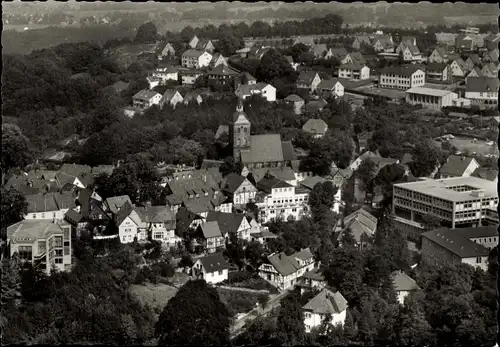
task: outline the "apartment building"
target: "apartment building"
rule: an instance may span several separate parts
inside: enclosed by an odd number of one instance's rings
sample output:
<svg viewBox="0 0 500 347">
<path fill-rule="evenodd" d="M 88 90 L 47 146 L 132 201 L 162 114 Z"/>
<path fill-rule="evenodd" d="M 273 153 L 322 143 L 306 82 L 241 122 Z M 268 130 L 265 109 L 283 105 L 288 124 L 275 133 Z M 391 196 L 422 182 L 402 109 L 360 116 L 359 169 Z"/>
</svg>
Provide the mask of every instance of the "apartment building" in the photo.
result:
<svg viewBox="0 0 500 347">
<path fill-rule="evenodd" d="M 497 187 L 494 182 L 475 177 L 455 177 L 435 180 L 429 179 L 415 182 L 395 184 L 393 188 L 393 213 L 397 222 L 422 229 L 422 216 L 431 216 L 440 220 L 443 224 L 453 228 L 497 224 L 498 220 L 497 210 L 498 198 Z"/>
<path fill-rule="evenodd" d="M 291 218 L 297 220 L 301 219 L 303 214 L 308 213 L 308 199 L 309 193 L 308 189 L 301 187 L 295 187 L 288 183 L 273 177 L 261 179 L 257 184 L 259 192 L 256 196 L 256 203 L 260 210 L 260 221 L 264 224 L 274 219 L 282 218 L 285 221 Z"/>
<path fill-rule="evenodd" d="M 204 67 L 209 66 L 212 59 L 212 55 L 206 51 L 193 49 L 189 49 L 182 54 L 182 66 L 188 68 L 200 68 Z"/>
<path fill-rule="evenodd" d="M 24 220 L 7 227 L 7 243 L 10 247 L 10 255 L 13 256 L 16 252 L 20 259 L 40 266 L 45 271 L 49 274 L 53 266 L 60 271 L 71 271 L 72 261 L 71 234 L 71 225 L 63 221 L 41 220 Z"/>
<path fill-rule="evenodd" d="M 407 90 L 411 88 L 424 86 L 425 82 L 425 72 L 415 66 L 411 65 L 412 66 L 402 66 L 388 67 L 383 69 L 380 74 L 379 81 L 379 87 L 384 88 L 390 88 Z"/>
<path fill-rule="evenodd" d="M 163 96 L 155 91 L 145 89 L 140 91 L 133 96 L 133 107 L 141 110 L 145 110 L 155 105 L 161 106 L 160 105 Z"/>
</svg>

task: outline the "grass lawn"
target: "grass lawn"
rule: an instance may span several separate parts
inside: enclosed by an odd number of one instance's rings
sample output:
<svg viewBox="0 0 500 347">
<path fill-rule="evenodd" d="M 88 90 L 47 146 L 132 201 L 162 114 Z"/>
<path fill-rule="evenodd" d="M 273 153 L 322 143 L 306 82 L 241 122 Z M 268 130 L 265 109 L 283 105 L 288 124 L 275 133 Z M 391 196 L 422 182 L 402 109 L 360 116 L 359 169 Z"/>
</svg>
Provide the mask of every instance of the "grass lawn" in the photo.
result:
<svg viewBox="0 0 500 347">
<path fill-rule="evenodd" d="M 227 289 L 217 288 L 221 300 L 226 306 L 231 316 L 235 316 L 240 313 L 246 313 L 250 311 L 255 308 L 260 296 L 261 297 L 268 294 L 252 293 L 244 292 L 229 290 Z"/>
<path fill-rule="evenodd" d="M 245 271 L 236 271 L 229 273 L 228 277 L 227 286 L 235 287 L 252 289 L 257 290 L 268 290 L 270 294 L 275 294 L 279 292 L 272 284 L 258 276 L 254 276 L 250 273 Z"/>
<path fill-rule="evenodd" d="M 159 314 L 163 309 L 171 298 L 174 297 L 177 292 L 177 289 L 171 286 L 165 284 L 157 283 L 159 284 L 146 283 L 143 285 L 131 285 L 129 290 L 131 294 L 135 296 L 142 304 L 147 304 L 152 307 L 155 313 Z"/>
</svg>

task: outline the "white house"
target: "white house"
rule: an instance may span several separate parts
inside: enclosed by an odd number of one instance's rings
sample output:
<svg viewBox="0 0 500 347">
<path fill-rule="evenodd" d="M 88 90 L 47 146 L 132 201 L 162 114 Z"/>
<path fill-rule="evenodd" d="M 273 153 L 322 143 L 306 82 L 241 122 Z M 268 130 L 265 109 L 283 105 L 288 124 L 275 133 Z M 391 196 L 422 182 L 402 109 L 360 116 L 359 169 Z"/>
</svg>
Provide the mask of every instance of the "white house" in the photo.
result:
<svg viewBox="0 0 500 347">
<path fill-rule="evenodd" d="M 288 257 L 284 252 L 276 254 L 272 254 L 267 257 L 268 262 L 259 266 L 259 276 L 264 279 L 270 282 L 282 290 L 285 290 L 294 286 L 302 275 L 315 268 L 315 263 L 313 255 L 308 247 Z"/>
<path fill-rule="evenodd" d="M 412 292 L 420 289 L 414 280 L 402 271 L 394 271 L 391 275 L 394 285 L 394 289 L 396 293 L 398 302 L 402 305 L 404 305 L 404 301 L 406 297 Z"/>
<path fill-rule="evenodd" d="M 291 218 L 297 220 L 301 219 L 303 215 L 308 213 L 308 202 L 309 192 L 306 188 L 300 187 L 296 187 L 286 182 L 280 180 L 274 177 L 264 178 L 257 183 L 257 188 L 259 192 L 256 196 L 256 203 L 260 210 L 260 214 L 259 218 L 262 224 L 272 220 L 280 218 L 285 221 Z"/>
<path fill-rule="evenodd" d="M 216 284 L 228 279 L 228 275 L 229 265 L 227 261 L 223 257 L 222 253 L 215 253 L 210 255 L 202 257 L 197 259 L 192 268 L 192 274 L 197 278 L 205 280 L 207 283 Z"/>
<path fill-rule="evenodd" d="M 255 94 L 260 95 L 265 98 L 268 102 L 272 102 L 276 101 L 276 88 L 269 84 L 263 83 L 257 83 L 255 84 L 241 85 L 236 89 L 235 93 L 238 97 L 242 99 L 246 99 L 251 96 Z"/>
<path fill-rule="evenodd" d="M 370 68 L 364 64 L 363 64 L 356 61 L 352 62 L 348 62 L 339 66 L 338 71 L 338 78 L 357 80 L 365 80 L 369 79 L 370 75 Z"/>
<path fill-rule="evenodd" d="M 329 315 L 331 316 L 330 324 L 334 326 L 338 325 L 343 326 L 346 318 L 346 311 L 348 306 L 347 301 L 339 291 L 334 292 L 326 288 L 323 288 L 320 293 L 310 300 L 307 304 L 303 306 L 305 331 L 309 333 L 313 328 L 321 326 L 325 318 Z"/>
<path fill-rule="evenodd" d="M 479 163 L 477 162 L 475 158 L 463 156 L 455 155 L 450 155 L 440 169 L 440 178 L 463 177 L 470 177 L 474 172 L 474 171 L 480 167 Z"/>
<path fill-rule="evenodd" d="M 160 85 L 160 81 L 161 82 L 159 78 L 153 76 L 149 76 L 145 79 L 147 80 L 149 89 L 152 89 L 157 86 Z"/>
<path fill-rule="evenodd" d="M 200 40 L 199 39 L 195 34 L 188 43 L 188 46 L 192 48 L 193 49 L 195 49 L 198 45 Z"/>
<path fill-rule="evenodd" d="M 315 138 L 319 138 L 323 137 L 326 133 L 328 129 L 328 124 L 321 119 L 310 119 L 303 125 L 302 130 L 305 132 L 312 135 Z"/>
<path fill-rule="evenodd" d="M 152 77 L 157 77 L 160 81 L 160 85 L 166 84 L 168 80 L 174 81 L 178 81 L 179 77 L 178 71 L 179 72 L 178 68 L 172 66 L 168 66 L 166 67 L 159 67 L 154 71 L 152 73 Z"/>
<path fill-rule="evenodd" d="M 222 189 L 225 194 L 230 198 L 232 198 L 234 205 L 245 205 L 250 202 L 255 200 L 255 196 L 257 192 L 257 188 L 245 177 L 234 173 L 231 173 L 225 177 L 222 183 Z"/>
<path fill-rule="evenodd" d="M 455 59 L 450 63 L 451 73 L 452 71 L 452 76 L 460 77 L 464 77 L 468 74 L 469 69 L 466 63 L 461 59 Z"/>
<path fill-rule="evenodd" d="M 142 221 L 138 213 L 134 210 L 132 205 L 127 201 L 119 210 L 116 215 L 116 224 L 118 228 L 118 233 L 121 243 L 129 243 L 133 242 L 136 237 L 138 241 L 142 241 L 147 240 L 146 223 Z"/>
<path fill-rule="evenodd" d="M 147 207 L 135 207 L 134 210 L 138 215 L 144 226 L 148 235 L 153 240 L 159 241 L 174 247 L 176 243 L 182 240 L 175 235 L 176 223 L 176 215 L 168 206 L 149 206 Z"/>
<path fill-rule="evenodd" d="M 200 68 L 209 66 L 212 59 L 212 55 L 205 51 L 201 50 L 189 49 L 182 54 L 182 66 L 188 68 Z"/>
<path fill-rule="evenodd" d="M 27 204 L 27 211 L 23 218 L 27 220 L 32 219 L 59 220 L 63 220 L 66 212 L 70 209 L 76 207 L 75 198 L 71 193 L 62 194 L 57 192 L 53 193 L 41 193 L 33 195 L 27 195 L 25 196 Z"/>
<path fill-rule="evenodd" d="M 422 59 L 422 57 L 418 47 L 410 43 L 406 42 L 401 42 L 399 46 L 396 48 L 395 53 L 399 55 L 401 51 L 402 52 L 404 61 L 418 61 Z"/>
<path fill-rule="evenodd" d="M 301 71 L 296 83 L 298 89 L 299 88 L 304 89 L 308 89 L 311 91 L 309 92 L 314 92 L 316 88 L 321 81 L 321 76 L 320 78 L 319 74 L 314 71 Z"/>
<path fill-rule="evenodd" d="M 177 104 L 181 103 L 183 102 L 183 98 L 181 94 L 178 91 L 174 90 L 166 90 L 164 94 L 163 95 L 162 105 L 168 104 L 172 107 L 175 108 Z"/>
<path fill-rule="evenodd" d="M 218 224 L 221 234 L 225 239 L 229 238 L 229 234 L 236 234 L 240 240 L 250 240 L 250 235 L 252 228 L 251 221 L 249 221 L 245 215 L 241 213 L 227 213 L 214 211 L 210 211 L 207 216 L 207 222 L 215 222 Z"/>
<path fill-rule="evenodd" d="M 498 78 L 494 77 L 469 77 L 466 81 L 466 85 L 465 98 L 470 99 L 473 105 L 477 105 L 484 108 L 496 108 L 498 104 L 498 92 L 499 82 Z"/>
<path fill-rule="evenodd" d="M 317 87 L 316 92 L 322 94 L 326 94 L 329 96 L 341 97 L 344 96 L 344 87 L 339 81 L 335 79 L 330 79 L 332 80 L 323 80 L 319 83 Z"/>
<path fill-rule="evenodd" d="M 133 97 L 133 107 L 141 110 L 145 110 L 149 108 L 154 105 L 160 105 L 162 99 L 162 95 L 152 90 L 148 90 L 144 89 L 136 93 Z"/>
</svg>

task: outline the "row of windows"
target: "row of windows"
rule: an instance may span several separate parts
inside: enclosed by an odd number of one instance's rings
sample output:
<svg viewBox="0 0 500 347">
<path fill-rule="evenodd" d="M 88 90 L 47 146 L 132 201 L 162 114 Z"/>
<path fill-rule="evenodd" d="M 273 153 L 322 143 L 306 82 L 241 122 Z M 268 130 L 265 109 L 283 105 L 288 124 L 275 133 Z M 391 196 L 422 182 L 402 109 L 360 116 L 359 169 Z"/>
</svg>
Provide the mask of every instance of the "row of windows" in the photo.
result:
<svg viewBox="0 0 500 347">
<path fill-rule="evenodd" d="M 459 212 L 455 214 L 455 218 L 457 219 L 466 218 L 477 218 L 479 213 L 477 212 Z"/>
<path fill-rule="evenodd" d="M 495 237 L 491 238 L 491 236 L 489 239 L 485 238 L 484 239 L 478 238 L 480 239 L 474 239 L 473 241 L 477 243 L 496 242 L 497 240 L 497 238 Z"/>
<path fill-rule="evenodd" d="M 302 197 L 293 199 L 286 199 L 280 200 L 282 199 L 277 200 L 273 200 L 273 204 L 291 203 L 296 202 L 294 203 L 307 201 L 307 196 L 304 196 L 306 197 Z"/>
<path fill-rule="evenodd" d="M 41 219 L 44 219 L 46 215 L 43 211 L 41 214 Z M 33 215 L 32 213 L 32 218 L 35 219 L 37 219 L 37 215 L 35 212 Z M 52 214 L 52 218 L 56 218 L 56 212 L 53 212 Z"/>
</svg>

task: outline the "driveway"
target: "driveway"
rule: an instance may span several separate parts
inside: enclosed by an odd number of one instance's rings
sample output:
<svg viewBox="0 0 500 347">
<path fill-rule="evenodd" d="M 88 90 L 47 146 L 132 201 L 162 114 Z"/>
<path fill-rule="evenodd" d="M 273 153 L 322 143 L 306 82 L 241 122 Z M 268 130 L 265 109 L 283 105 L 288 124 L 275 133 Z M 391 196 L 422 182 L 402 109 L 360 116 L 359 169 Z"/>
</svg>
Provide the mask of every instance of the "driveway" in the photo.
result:
<svg viewBox="0 0 500 347">
<path fill-rule="evenodd" d="M 252 310 L 246 315 L 240 319 L 236 320 L 232 326 L 230 330 L 231 338 L 233 338 L 243 332 L 245 325 L 249 324 L 258 317 L 267 315 L 270 311 L 279 306 L 282 299 L 290 292 L 286 291 L 278 294 L 271 297 L 267 303 L 264 311 L 260 306 Z"/>
</svg>

